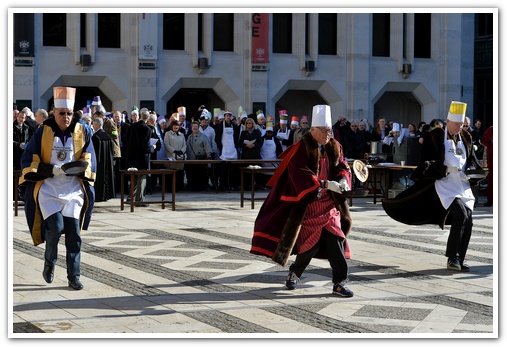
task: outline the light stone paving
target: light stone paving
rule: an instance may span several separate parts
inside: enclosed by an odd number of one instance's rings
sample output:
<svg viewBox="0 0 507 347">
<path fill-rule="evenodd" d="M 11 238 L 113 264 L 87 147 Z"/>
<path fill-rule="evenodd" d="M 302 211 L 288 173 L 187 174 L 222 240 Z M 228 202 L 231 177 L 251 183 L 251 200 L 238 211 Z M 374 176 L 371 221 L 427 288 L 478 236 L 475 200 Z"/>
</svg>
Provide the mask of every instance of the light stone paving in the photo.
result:
<svg viewBox="0 0 507 347">
<path fill-rule="evenodd" d="M 287 270 L 266 258 L 249 254 L 254 221 L 261 205 L 259 201 L 252 210 L 249 203 L 240 209 L 238 192 L 202 193 L 178 192 L 175 212 L 156 204 L 120 212 L 120 199 L 97 203 L 89 230 L 83 232 L 82 275 L 84 290 L 74 291 L 67 287 L 64 246 L 59 247 L 60 257 L 53 284 L 46 284 L 42 277 L 44 244 L 34 248 L 29 235 L 22 206 L 11 224 L 13 245 L 10 282 L 9 338 L 33 337 L 35 333 L 47 333 L 57 337 L 76 333 L 78 337 L 129 336 L 180 338 L 210 336 L 215 337 L 288 336 L 341 338 L 371 336 L 386 337 L 498 337 L 498 282 L 493 251 L 497 236 L 497 227 L 492 208 L 477 207 L 474 213 L 475 225 L 467 261 L 472 267 L 470 274 L 447 271 L 444 251 L 449 228 L 442 230 L 435 226 L 409 226 L 398 223 L 386 216 L 380 203 L 374 205 L 370 199 L 355 199 L 351 208 L 353 227 L 349 240 L 352 252 L 349 287 L 355 294 L 353 298 L 340 298 L 332 295 L 329 263 L 315 258 L 302 276 L 302 282 L 295 291 L 286 291 L 284 285 Z"/>
</svg>

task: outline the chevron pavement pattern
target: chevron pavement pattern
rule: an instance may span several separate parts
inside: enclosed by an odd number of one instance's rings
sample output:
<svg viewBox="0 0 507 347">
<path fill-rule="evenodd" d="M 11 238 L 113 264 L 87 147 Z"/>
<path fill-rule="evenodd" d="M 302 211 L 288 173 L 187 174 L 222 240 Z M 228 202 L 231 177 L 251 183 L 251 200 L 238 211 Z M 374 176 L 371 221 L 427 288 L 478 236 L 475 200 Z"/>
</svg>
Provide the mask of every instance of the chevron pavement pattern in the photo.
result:
<svg viewBox="0 0 507 347">
<path fill-rule="evenodd" d="M 494 252 L 497 240 L 496 223 L 492 208 L 477 207 L 474 213 L 474 228 L 467 261 L 473 270 L 469 273 L 452 272 L 446 269 L 444 251 L 449 228 L 442 230 L 435 226 L 409 226 L 398 223 L 386 216 L 380 204 L 373 204 L 370 199 L 355 199 L 351 209 L 353 228 L 350 237 L 351 250 L 349 287 L 356 295 L 352 298 L 341 298 L 331 295 L 330 267 L 327 261 L 314 259 L 302 277 L 302 282 L 295 291 L 286 291 L 283 284 L 288 270 L 267 259 L 249 253 L 254 220 L 262 203 L 257 203 L 255 209 L 239 208 L 239 193 L 202 193 L 178 192 L 175 212 L 154 203 L 147 207 L 139 207 L 132 213 L 127 209 L 121 212 L 119 198 L 97 203 L 89 230 L 83 232 L 81 279 L 86 289 L 76 292 L 67 287 L 63 238 L 59 250 L 60 257 L 53 284 L 46 284 L 42 278 L 44 245 L 32 246 L 22 207 L 17 217 L 11 217 L 12 255 L 10 266 L 9 334 L 14 338 L 46 333 L 63 338 L 77 333 L 81 337 L 115 336 L 119 333 L 147 337 L 268 337 L 291 336 L 337 338 L 350 337 L 456 337 L 489 338 L 498 336 L 498 275 Z"/>
</svg>

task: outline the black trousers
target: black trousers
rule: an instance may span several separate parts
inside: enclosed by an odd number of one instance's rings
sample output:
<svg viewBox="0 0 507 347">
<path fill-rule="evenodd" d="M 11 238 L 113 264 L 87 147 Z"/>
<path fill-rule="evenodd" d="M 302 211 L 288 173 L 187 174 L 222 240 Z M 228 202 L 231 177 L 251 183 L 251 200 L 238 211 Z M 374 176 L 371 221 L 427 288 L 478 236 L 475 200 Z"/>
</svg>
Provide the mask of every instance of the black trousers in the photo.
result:
<svg viewBox="0 0 507 347">
<path fill-rule="evenodd" d="M 450 206 L 449 209 L 449 213 L 452 218 L 451 226 L 446 249 L 446 257 L 452 257 L 458 256 L 462 262 L 464 261 L 468 247 L 472 232 L 473 221 L 472 214 L 472 210 L 468 208 L 462 200 L 457 197 Z"/>
<path fill-rule="evenodd" d="M 297 277 L 301 278 L 301 276 L 313 257 L 318 253 L 321 248 L 325 248 L 328 255 L 328 259 L 332 269 L 332 278 L 333 284 L 341 283 L 348 279 L 348 266 L 344 252 L 344 239 L 338 236 L 333 234 L 325 229 L 323 229 L 319 240 L 314 247 L 303 253 L 297 255 L 294 263 L 289 267 L 290 271 L 295 273 Z"/>
</svg>

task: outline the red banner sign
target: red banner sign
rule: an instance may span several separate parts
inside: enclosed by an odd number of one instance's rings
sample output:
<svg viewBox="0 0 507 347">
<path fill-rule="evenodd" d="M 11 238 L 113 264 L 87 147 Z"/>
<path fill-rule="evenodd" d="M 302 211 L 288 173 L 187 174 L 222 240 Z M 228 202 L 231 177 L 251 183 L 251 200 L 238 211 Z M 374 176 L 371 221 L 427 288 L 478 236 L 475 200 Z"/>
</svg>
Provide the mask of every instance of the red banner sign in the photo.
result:
<svg viewBox="0 0 507 347">
<path fill-rule="evenodd" d="M 252 13 L 252 63 L 269 63 L 269 45 L 269 14 L 265 13 Z"/>
</svg>

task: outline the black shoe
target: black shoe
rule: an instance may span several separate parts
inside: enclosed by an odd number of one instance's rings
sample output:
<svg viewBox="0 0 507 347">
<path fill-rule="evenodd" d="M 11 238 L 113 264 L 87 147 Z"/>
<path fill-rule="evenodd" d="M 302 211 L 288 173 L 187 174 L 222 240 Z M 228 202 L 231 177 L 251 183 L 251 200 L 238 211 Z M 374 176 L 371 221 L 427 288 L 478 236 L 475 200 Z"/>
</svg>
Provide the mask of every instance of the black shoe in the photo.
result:
<svg viewBox="0 0 507 347">
<path fill-rule="evenodd" d="M 75 278 L 73 279 L 68 281 L 68 286 L 75 290 L 80 290 L 84 288 L 84 287 L 80 281 L 79 279 Z"/>
<path fill-rule="evenodd" d="M 332 293 L 343 297 L 353 297 L 354 293 L 351 290 L 344 286 L 338 283 L 333 286 L 333 290 Z"/>
<path fill-rule="evenodd" d="M 52 265 L 46 261 L 44 263 L 44 269 L 42 273 L 44 280 L 48 283 L 52 283 L 54 279 L 54 265 Z"/>
<path fill-rule="evenodd" d="M 470 267 L 462 262 L 460 262 L 461 272 L 470 272 Z"/>
<path fill-rule="evenodd" d="M 288 290 L 292 290 L 296 289 L 297 285 L 300 283 L 300 279 L 292 272 L 291 271 L 288 275 L 285 285 Z"/>
<path fill-rule="evenodd" d="M 447 267 L 447 269 L 457 271 L 461 271 L 461 267 L 459 259 L 456 257 L 452 258 L 448 258 Z"/>
</svg>

